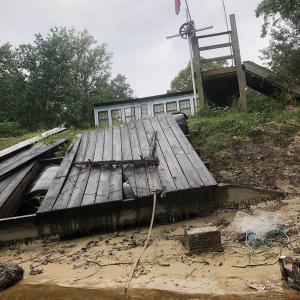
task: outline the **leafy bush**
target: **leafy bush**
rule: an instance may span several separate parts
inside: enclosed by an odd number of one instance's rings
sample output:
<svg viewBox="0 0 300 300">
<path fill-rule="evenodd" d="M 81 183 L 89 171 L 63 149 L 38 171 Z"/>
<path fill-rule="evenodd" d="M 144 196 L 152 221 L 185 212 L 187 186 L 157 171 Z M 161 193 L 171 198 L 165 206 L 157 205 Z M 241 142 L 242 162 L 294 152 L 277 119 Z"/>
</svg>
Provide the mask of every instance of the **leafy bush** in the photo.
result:
<svg viewBox="0 0 300 300">
<path fill-rule="evenodd" d="M 25 134 L 26 132 L 26 130 L 20 127 L 19 123 L 14 121 L 4 121 L 0 122 L 0 137 L 13 137 Z"/>
</svg>

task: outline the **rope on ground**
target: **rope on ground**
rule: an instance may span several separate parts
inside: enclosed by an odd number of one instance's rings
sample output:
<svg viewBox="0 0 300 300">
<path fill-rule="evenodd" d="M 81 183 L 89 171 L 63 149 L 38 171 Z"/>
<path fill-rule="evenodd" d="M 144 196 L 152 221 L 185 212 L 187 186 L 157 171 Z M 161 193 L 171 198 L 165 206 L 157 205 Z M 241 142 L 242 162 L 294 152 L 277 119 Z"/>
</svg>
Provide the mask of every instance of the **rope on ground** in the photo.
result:
<svg viewBox="0 0 300 300">
<path fill-rule="evenodd" d="M 128 290 L 136 269 L 140 260 L 146 249 L 148 245 L 150 239 L 154 221 L 156 206 L 157 196 L 156 191 L 153 195 L 153 207 L 152 212 L 151 221 L 148 233 L 148 235 L 143 248 L 140 254 L 137 258 L 133 266 L 132 271 L 127 284 L 124 290 L 123 294 L 126 295 L 127 295 Z"/>
</svg>

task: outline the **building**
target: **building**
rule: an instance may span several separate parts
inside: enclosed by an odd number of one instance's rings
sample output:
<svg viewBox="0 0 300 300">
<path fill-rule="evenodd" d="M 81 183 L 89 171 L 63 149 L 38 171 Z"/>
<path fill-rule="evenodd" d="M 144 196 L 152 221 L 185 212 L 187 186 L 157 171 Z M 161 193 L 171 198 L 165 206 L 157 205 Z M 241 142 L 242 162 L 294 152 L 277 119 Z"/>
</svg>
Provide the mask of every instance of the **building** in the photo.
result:
<svg viewBox="0 0 300 300">
<path fill-rule="evenodd" d="M 103 127 L 108 126 L 122 122 L 127 123 L 133 120 L 137 120 L 144 116 L 154 116 L 163 113 L 184 112 L 187 116 L 195 113 L 195 106 L 194 95 L 192 91 L 188 91 L 186 92 L 179 92 L 170 94 L 166 94 L 142 98 L 131 99 L 112 101 L 100 103 L 94 105 L 94 113 L 95 125 Z"/>
</svg>

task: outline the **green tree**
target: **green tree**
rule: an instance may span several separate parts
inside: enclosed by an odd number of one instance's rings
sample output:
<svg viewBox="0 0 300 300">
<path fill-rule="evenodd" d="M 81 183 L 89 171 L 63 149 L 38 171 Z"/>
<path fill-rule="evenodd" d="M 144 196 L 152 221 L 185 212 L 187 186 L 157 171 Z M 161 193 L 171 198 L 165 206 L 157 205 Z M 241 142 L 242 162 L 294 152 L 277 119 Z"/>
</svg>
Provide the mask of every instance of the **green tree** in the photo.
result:
<svg viewBox="0 0 300 300">
<path fill-rule="evenodd" d="M 184 91 L 192 90 L 193 88 L 191 69 L 190 61 L 186 68 L 182 69 L 175 78 L 171 81 L 170 90 L 168 90 L 168 93 Z M 202 67 L 202 71 L 212 70 L 214 69 L 218 69 L 227 65 L 225 61 L 222 61 L 218 62 L 213 62 L 205 64 Z"/>
<path fill-rule="evenodd" d="M 270 43 L 268 47 L 262 51 L 263 56 L 266 60 L 271 68 L 288 81 L 300 82 L 300 4 L 300 0 L 263 0 L 258 6 L 256 12 L 257 17 L 263 16 L 264 22 L 262 29 L 262 37 L 270 36 Z"/>
<path fill-rule="evenodd" d="M 114 79 L 111 74 L 112 58 L 105 44 L 98 45 L 96 41 L 86 30 L 79 32 L 72 29 L 54 27 L 45 37 L 41 34 L 36 34 L 33 44 L 20 45 L 16 52 L 18 67 L 26 83 L 25 95 L 26 99 L 22 109 L 27 111 L 22 121 L 26 125 L 34 128 L 43 127 L 52 127 L 64 123 L 78 127 L 85 127 L 93 124 L 92 113 L 92 105 L 96 102 L 124 97 L 131 97 L 133 92 L 123 75 L 118 75 Z"/>
</svg>

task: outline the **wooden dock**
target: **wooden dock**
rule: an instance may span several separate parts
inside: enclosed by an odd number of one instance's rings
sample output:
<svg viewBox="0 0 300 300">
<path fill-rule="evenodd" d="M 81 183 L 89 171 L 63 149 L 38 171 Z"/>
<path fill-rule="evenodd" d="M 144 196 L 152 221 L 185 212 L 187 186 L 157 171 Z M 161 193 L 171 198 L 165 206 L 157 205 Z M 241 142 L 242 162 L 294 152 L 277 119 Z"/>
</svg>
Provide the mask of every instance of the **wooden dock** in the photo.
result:
<svg viewBox="0 0 300 300">
<path fill-rule="evenodd" d="M 52 226 L 53 230 L 62 233 L 70 231 L 99 227 L 125 225 L 131 223 L 137 223 L 143 220 L 147 220 L 152 203 L 151 199 L 154 192 L 163 193 L 165 198 L 159 202 L 166 204 L 163 210 L 168 210 L 167 203 L 175 205 L 177 210 L 197 196 L 196 207 L 202 201 L 208 201 L 207 197 L 203 200 L 198 192 L 215 187 L 217 183 L 191 145 L 172 116 L 162 114 L 155 117 L 148 117 L 123 125 L 93 131 L 77 135 L 70 147 L 61 165 L 55 180 L 37 213 L 39 221 L 43 223 L 56 223 Z M 101 167 L 91 164 L 95 162 L 104 161 L 138 160 L 149 155 L 150 149 L 150 141 L 155 131 L 157 134 L 157 143 L 156 154 L 160 164 L 156 167 L 152 166 L 135 167 L 130 165 L 118 166 L 114 168 Z M 123 189 L 123 182 L 127 182 L 132 189 L 134 195 L 133 199 L 126 199 Z M 86 164 L 76 164 L 76 162 L 86 162 Z M 166 212 L 172 214 L 172 209 Z"/>
</svg>

